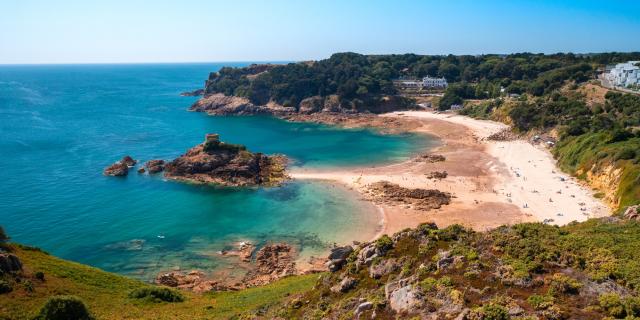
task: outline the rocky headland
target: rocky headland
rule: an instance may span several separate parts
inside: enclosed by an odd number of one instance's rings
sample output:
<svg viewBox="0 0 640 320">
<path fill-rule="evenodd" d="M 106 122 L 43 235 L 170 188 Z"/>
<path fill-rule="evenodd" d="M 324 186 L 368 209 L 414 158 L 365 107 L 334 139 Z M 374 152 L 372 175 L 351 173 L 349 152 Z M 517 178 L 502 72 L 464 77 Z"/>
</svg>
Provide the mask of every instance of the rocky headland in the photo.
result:
<svg viewBox="0 0 640 320">
<path fill-rule="evenodd" d="M 178 158 L 164 165 L 164 174 L 166 178 L 193 183 L 206 184 L 213 184 L 227 186 L 272 186 L 280 184 L 287 179 L 285 168 L 287 160 L 284 156 L 276 155 L 269 156 L 261 153 L 253 153 L 247 150 L 245 146 L 226 143 L 219 140 L 219 134 L 207 134 L 204 142 L 192 148 Z"/>
</svg>

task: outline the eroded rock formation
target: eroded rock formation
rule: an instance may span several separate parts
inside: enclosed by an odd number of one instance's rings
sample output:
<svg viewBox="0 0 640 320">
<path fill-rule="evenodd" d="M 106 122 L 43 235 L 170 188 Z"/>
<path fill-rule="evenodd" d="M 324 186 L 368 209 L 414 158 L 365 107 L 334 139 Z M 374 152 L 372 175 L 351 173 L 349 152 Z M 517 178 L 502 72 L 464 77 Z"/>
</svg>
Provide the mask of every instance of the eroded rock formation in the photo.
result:
<svg viewBox="0 0 640 320">
<path fill-rule="evenodd" d="M 194 147 L 178 158 L 166 164 L 164 168 L 166 178 L 196 183 L 214 184 L 228 186 L 238 186 L 277 185 L 284 181 L 287 177 L 285 173 L 286 157 L 277 155 L 269 156 L 259 153 L 254 153 L 247 151 L 245 146 L 220 142 L 218 134 L 207 134 L 205 142 Z"/>
<path fill-rule="evenodd" d="M 128 175 L 129 168 L 134 166 L 138 162 L 127 155 L 120 160 L 111 165 L 104 169 L 103 174 L 107 176 L 124 176 Z"/>
<path fill-rule="evenodd" d="M 450 204 L 451 194 L 447 192 L 443 192 L 433 189 L 415 189 L 405 188 L 387 181 L 381 181 L 369 185 L 369 191 L 375 200 L 383 202 L 398 202 L 413 205 L 416 209 L 423 210 L 437 209 L 444 205 Z"/>
</svg>

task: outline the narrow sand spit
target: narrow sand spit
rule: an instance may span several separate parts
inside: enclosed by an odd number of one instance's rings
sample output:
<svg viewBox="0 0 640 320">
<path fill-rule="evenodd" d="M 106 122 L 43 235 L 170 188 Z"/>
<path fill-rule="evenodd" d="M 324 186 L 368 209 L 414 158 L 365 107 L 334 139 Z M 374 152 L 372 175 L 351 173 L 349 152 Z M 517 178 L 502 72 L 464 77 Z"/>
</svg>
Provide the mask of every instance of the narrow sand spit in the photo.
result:
<svg viewBox="0 0 640 320">
<path fill-rule="evenodd" d="M 446 161 L 429 163 L 412 159 L 402 163 L 375 167 L 352 168 L 327 171 L 294 170 L 289 174 L 296 179 L 316 179 L 337 182 L 357 191 L 365 198 L 377 204 L 384 214 L 384 226 L 382 233 L 391 233 L 429 221 L 435 222 L 441 227 L 456 223 L 480 230 L 490 229 L 500 225 L 531 221 L 545 221 L 559 225 L 607 215 L 610 210 L 600 201 L 592 196 L 592 191 L 556 168 L 555 161 L 548 151 L 524 141 L 485 141 L 487 137 L 508 127 L 504 124 L 491 121 L 478 120 L 458 115 L 438 114 L 425 111 L 413 111 L 386 114 L 380 116 L 419 120 L 423 125 L 411 131 L 434 135 L 441 139 L 442 145 L 428 152 L 446 156 Z M 450 204 L 438 209 L 427 211 L 417 210 L 408 205 L 381 201 L 372 197 L 367 186 L 372 183 L 384 180 L 409 188 L 424 188 L 450 192 L 455 196 Z M 433 171 L 447 171 L 448 175 L 445 179 L 430 179 L 426 176 Z"/>
</svg>

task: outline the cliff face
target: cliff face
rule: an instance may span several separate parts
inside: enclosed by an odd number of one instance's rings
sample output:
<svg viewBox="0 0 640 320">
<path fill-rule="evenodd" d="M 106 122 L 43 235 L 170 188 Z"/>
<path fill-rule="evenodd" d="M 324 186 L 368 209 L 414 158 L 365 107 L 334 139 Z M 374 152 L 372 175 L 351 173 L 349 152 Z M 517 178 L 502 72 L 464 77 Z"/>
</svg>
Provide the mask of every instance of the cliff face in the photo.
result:
<svg viewBox="0 0 640 320">
<path fill-rule="evenodd" d="M 207 134 L 205 142 L 190 149 L 187 153 L 165 165 L 165 177 L 172 179 L 196 183 L 214 184 L 228 186 L 238 186 L 277 185 L 286 179 L 285 169 L 286 159 L 282 156 L 268 156 L 261 153 L 254 153 L 247 151 L 245 147 L 241 145 L 228 144 L 220 141 L 217 134 Z"/>
<path fill-rule="evenodd" d="M 620 198 L 618 195 L 618 188 L 623 169 L 610 164 L 599 168 L 595 165 L 589 170 L 586 173 L 586 180 L 592 188 L 599 191 L 604 194 L 603 200 L 611 207 L 616 208 L 620 205 Z"/>
<path fill-rule="evenodd" d="M 226 96 L 220 93 L 208 95 L 199 100 L 190 107 L 189 111 L 204 112 L 213 115 L 258 115 L 262 114 L 267 115 L 282 115 L 294 112 L 296 112 L 295 108 L 287 108 L 277 104 L 271 103 L 264 105 L 255 105 L 245 98 L 233 96 Z"/>
<path fill-rule="evenodd" d="M 199 112 L 205 112 L 211 115 L 265 115 L 282 116 L 319 114 L 321 113 L 330 114 L 382 113 L 400 110 L 410 109 L 412 105 L 408 99 L 398 96 L 369 97 L 366 101 L 343 103 L 337 95 L 321 96 L 315 96 L 304 99 L 295 107 L 286 107 L 275 102 L 271 101 L 263 105 L 256 105 L 246 98 L 234 96 L 226 96 L 221 93 L 214 93 L 205 96 L 192 105 L 189 110 Z"/>
</svg>

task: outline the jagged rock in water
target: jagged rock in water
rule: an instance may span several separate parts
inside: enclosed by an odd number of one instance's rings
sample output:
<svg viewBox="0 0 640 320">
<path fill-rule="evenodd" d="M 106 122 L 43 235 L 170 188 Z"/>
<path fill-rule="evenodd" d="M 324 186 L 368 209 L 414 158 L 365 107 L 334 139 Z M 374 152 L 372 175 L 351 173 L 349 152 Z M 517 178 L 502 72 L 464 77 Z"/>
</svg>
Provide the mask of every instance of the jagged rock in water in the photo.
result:
<svg viewBox="0 0 640 320">
<path fill-rule="evenodd" d="M 145 163 L 145 166 L 150 174 L 153 174 L 158 173 L 163 171 L 165 166 L 165 161 L 160 159 L 153 159 L 155 160 L 150 160 Z"/>
<path fill-rule="evenodd" d="M 128 167 L 132 167 L 136 165 L 137 162 L 138 161 L 127 155 L 120 160 L 121 164 L 122 163 L 128 166 Z"/>
<path fill-rule="evenodd" d="M 124 176 L 128 175 L 128 166 L 125 164 L 121 163 L 117 162 L 119 163 L 115 163 L 108 167 L 104 170 L 103 174 L 107 176 Z"/>
<path fill-rule="evenodd" d="M 256 186 L 260 185 L 271 186 L 280 184 L 287 179 L 285 172 L 286 158 L 282 156 L 268 156 L 261 153 L 254 153 L 247 151 L 245 146 L 220 142 L 218 134 L 207 134 L 205 142 L 190 149 L 187 153 L 165 165 L 164 169 L 166 178 L 177 180 L 196 183 L 215 184 L 229 186 Z"/>
<path fill-rule="evenodd" d="M 204 89 L 197 89 L 193 91 L 189 91 L 180 93 L 180 96 L 202 96 L 204 93 Z"/>
<path fill-rule="evenodd" d="M 0 270 L 3 273 L 16 272 L 22 270 L 22 264 L 20 260 L 16 255 L 8 253 L 0 253 Z"/>
<path fill-rule="evenodd" d="M 138 162 L 131 157 L 127 155 L 120 160 L 111 165 L 104 169 L 103 174 L 107 176 L 124 176 L 128 175 L 129 168 L 134 166 Z"/>
</svg>

